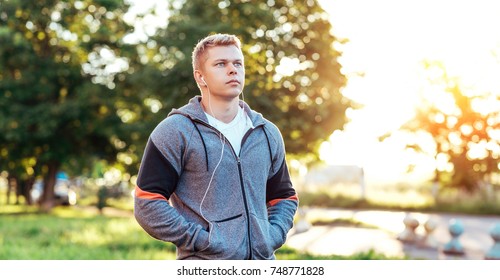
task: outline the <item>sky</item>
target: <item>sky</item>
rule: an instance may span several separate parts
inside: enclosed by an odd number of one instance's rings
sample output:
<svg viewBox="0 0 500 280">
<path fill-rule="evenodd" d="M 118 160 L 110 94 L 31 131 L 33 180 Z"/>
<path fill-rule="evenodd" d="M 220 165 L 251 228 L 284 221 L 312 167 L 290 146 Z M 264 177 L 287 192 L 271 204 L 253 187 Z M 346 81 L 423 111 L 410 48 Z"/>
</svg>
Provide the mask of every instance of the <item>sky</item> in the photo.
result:
<svg viewBox="0 0 500 280">
<path fill-rule="evenodd" d="M 343 54 L 340 60 L 349 83 L 343 90 L 343 94 L 363 105 L 362 109 L 348 112 L 349 122 L 343 131 L 336 131 L 322 147 L 322 157 L 328 164 L 343 164 L 363 166 L 368 178 L 377 181 L 394 181 L 422 179 L 432 173 L 434 162 L 430 159 L 405 150 L 403 142 L 410 140 L 409 136 L 396 132 L 393 137 L 381 143 L 377 142 L 377 137 L 393 131 L 413 116 L 415 107 L 425 90 L 425 74 L 422 62 L 426 60 L 436 60 L 444 64 L 449 74 L 458 77 L 463 85 L 479 91 L 495 92 L 500 96 L 500 2 L 483 0 L 473 1 L 448 0 L 432 1 L 428 0 L 414 1 L 380 0 L 376 1 L 364 0 L 319 0 L 320 5 L 329 13 L 334 35 L 341 38 L 349 39 L 348 43 L 339 47 Z M 414 175 L 405 174 L 406 166 L 411 163 L 419 164 Z"/>
</svg>

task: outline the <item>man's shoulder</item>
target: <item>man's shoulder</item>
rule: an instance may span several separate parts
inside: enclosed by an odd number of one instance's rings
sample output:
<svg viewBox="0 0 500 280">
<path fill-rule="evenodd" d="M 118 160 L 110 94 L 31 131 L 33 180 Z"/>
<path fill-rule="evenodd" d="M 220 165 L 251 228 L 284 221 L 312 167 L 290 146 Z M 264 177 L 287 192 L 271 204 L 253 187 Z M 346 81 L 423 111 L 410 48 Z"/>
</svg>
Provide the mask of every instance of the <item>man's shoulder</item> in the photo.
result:
<svg viewBox="0 0 500 280">
<path fill-rule="evenodd" d="M 264 117 L 262 118 L 264 123 L 264 124 L 268 131 L 272 132 L 274 134 L 281 136 L 281 133 L 279 128 L 276 124 Z"/>
<path fill-rule="evenodd" d="M 271 142 L 280 146 L 283 144 L 283 137 L 281 132 L 278 126 L 274 123 L 266 118 L 263 117 L 262 120 L 264 124 L 264 129 L 268 137 Z"/>
<path fill-rule="evenodd" d="M 152 134 L 164 134 L 168 133 L 169 134 L 173 132 L 181 132 L 187 130 L 185 129 L 191 125 L 192 125 L 191 122 L 188 117 L 180 114 L 171 114 L 163 119 L 156 127 L 153 131 Z"/>
<path fill-rule="evenodd" d="M 249 109 L 250 113 L 250 115 L 249 116 L 252 121 L 254 125 L 258 125 L 262 123 L 264 124 L 264 126 L 275 131 L 279 133 L 279 129 L 272 121 L 268 119 L 261 113 L 252 109 Z"/>
</svg>

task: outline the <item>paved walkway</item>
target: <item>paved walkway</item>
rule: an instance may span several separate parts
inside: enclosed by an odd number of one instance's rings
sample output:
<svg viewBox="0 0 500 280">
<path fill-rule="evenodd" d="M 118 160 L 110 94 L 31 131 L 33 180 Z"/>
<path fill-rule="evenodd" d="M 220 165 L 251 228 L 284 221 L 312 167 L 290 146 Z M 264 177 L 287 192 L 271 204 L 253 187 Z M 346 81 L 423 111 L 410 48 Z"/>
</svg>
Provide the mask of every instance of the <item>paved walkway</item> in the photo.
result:
<svg viewBox="0 0 500 280">
<path fill-rule="evenodd" d="M 310 209 L 301 209 L 303 216 L 307 220 L 332 220 L 339 219 L 357 221 L 364 224 L 373 226 L 373 228 L 328 225 L 314 226 L 304 232 L 299 233 L 294 230 L 290 232 L 286 245 L 296 249 L 318 255 L 350 255 L 360 252 L 365 252 L 372 249 L 387 256 L 400 257 L 407 257 L 413 259 L 484 259 L 486 252 L 491 249 L 494 243 L 490 235 L 490 231 L 496 223 L 500 223 L 500 216 L 484 216 L 441 214 L 413 213 L 390 211 L 327 209 L 312 208 Z M 435 246 L 424 246 L 413 243 L 399 241 L 397 237 L 405 228 L 403 221 L 407 214 L 411 214 L 422 225 L 431 217 L 436 223 L 436 228 L 431 236 Z M 451 219 L 457 219 L 461 221 L 464 227 L 464 233 L 458 238 L 466 254 L 455 256 L 442 253 L 443 246 L 452 239 L 448 229 Z M 416 231 L 419 236 L 424 236 L 425 231 L 421 225 Z M 295 229 L 301 228 L 296 225 Z"/>
</svg>

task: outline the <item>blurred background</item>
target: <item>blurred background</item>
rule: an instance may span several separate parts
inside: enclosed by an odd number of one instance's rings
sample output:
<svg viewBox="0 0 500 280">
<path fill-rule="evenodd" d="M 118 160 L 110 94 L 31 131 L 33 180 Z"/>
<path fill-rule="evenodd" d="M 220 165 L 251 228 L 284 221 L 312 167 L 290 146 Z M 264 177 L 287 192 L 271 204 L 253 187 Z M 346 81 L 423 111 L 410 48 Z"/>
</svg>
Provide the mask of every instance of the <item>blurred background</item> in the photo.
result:
<svg viewBox="0 0 500 280">
<path fill-rule="evenodd" d="M 144 147 L 151 131 L 174 108 L 178 108 L 199 92 L 192 77 L 191 52 L 197 41 L 211 33 L 234 33 L 242 40 L 246 67 L 245 101 L 277 125 L 283 133 L 290 170 L 302 205 L 297 220 L 306 219 L 309 225 L 338 225 L 338 216 L 306 216 L 307 211 L 341 209 L 352 211 L 374 210 L 500 217 L 500 32 L 500 5 L 492 1 L 306 0 L 231 1 L 207 0 L 88 0 L 74 1 L 40 0 L 36 1 L 0 0 L 0 259 L 170 259 L 175 257 L 175 248 L 170 244 L 152 240 L 133 220 L 133 190 Z M 314 253 L 286 246 L 278 252 L 278 258 L 315 258 Z M 385 258 L 391 256 L 365 251 L 351 254 L 347 258 Z M 359 221 L 342 218 L 342 224 L 359 228 Z M 332 251 L 328 258 L 339 258 Z"/>
</svg>

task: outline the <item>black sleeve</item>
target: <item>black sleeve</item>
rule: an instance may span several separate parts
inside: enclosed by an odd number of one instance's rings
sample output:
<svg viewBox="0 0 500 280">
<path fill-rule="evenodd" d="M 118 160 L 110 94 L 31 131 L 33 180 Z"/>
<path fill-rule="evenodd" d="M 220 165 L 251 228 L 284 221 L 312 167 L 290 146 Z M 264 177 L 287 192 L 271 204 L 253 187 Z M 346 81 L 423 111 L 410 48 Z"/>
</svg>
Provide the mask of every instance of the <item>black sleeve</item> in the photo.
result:
<svg viewBox="0 0 500 280">
<path fill-rule="evenodd" d="M 297 195 L 292 185 L 287 165 L 284 159 L 280 168 L 276 174 L 267 181 L 266 190 L 266 201 L 268 202 L 275 199 L 285 199 Z"/>
<path fill-rule="evenodd" d="M 172 165 L 163 155 L 150 138 L 145 149 L 144 155 L 141 163 L 137 181 L 137 186 L 142 190 L 148 192 L 163 195 L 167 200 L 174 191 L 179 177 L 176 171 Z"/>
</svg>

